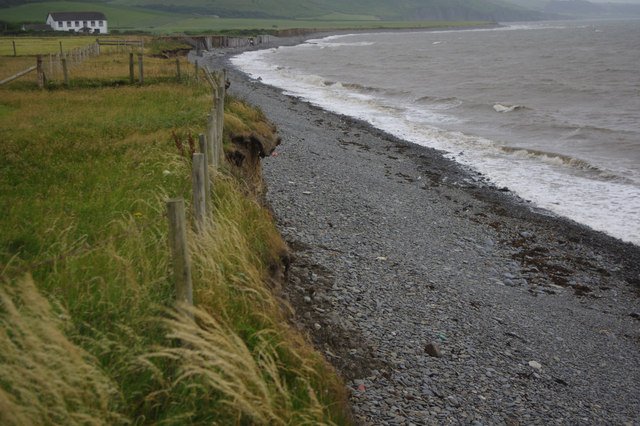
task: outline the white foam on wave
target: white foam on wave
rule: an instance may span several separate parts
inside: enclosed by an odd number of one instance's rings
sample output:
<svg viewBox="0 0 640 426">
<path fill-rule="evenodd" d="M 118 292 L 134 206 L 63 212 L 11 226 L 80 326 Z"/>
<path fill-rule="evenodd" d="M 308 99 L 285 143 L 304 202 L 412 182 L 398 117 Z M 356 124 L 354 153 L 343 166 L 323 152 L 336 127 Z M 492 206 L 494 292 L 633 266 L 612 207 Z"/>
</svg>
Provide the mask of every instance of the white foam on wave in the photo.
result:
<svg viewBox="0 0 640 426">
<path fill-rule="evenodd" d="M 505 113 L 512 112 L 518 110 L 525 108 L 524 107 L 520 105 L 507 105 L 499 103 L 493 105 L 493 109 L 497 112 L 501 113 Z"/>
<path fill-rule="evenodd" d="M 506 186 L 523 198 L 532 201 L 535 205 L 626 241 L 640 244 L 640 226 L 637 220 L 640 215 L 640 185 L 633 182 L 623 182 L 597 178 L 598 174 L 587 175 L 571 172 L 580 161 L 549 153 L 538 153 L 525 149 L 506 149 L 497 142 L 484 138 L 441 129 L 427 123 L 447 119 L 436 111 L 416 108 L 404 108 L 369 94 L 364 94 L 338 82 L 327 83 L 321 76 L 303 75 L 285 67 L 279 67 L 268 62 L 269 50 L 242 53 L 232 59 L 232 63 L 254 79 L 261 78 L 264 83 L 284 89 L 286 94 L 304 99 L 324 109 L 363 120 L 395 136 L 420 145 L 444 151 L 449 158 L 474 169 L 486 176 L 497 186 Z"/>
<path fill-rule="evenodd" d="M 358 47 L 371 46 L 375 44 L 374 42 L 355 42 L 349 43 L 346 42 L 342 43 L 322 43 L 319 45 L 323 46 L 335 48 L 336 47 Z"/>
</svg>

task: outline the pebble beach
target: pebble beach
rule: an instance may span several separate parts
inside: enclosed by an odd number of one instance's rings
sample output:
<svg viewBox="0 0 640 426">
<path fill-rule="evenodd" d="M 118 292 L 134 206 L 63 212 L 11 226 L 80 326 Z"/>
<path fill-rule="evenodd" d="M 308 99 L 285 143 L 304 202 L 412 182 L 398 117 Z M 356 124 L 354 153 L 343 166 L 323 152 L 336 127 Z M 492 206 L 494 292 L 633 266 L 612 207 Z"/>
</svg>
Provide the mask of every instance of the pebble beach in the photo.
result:
<svg viewBox="0 0 640 426">
<path fill-rule="evenodd" d="M 228 68 L 229 92 L 262 110 L 283 139 L 275 154 L 262 160 L 268 202 L 293 258 L 283 296 L 295 308 L 295 320 L 350 387 L 354 420 L 362 425 L 487 424 L 640 424 L 640 248 L 539 209 L 504 188 L 494 186 L 483 176 L 448 159 L 441 152 L 405 142 L 360 121 L 327 112 L 246 77 L 227 62 L 232 50 L 207 52 L 204 59 L 211 69 Z M 282 39 L 278 43 L 296 43 L 301 39 Z"/>
</svg>

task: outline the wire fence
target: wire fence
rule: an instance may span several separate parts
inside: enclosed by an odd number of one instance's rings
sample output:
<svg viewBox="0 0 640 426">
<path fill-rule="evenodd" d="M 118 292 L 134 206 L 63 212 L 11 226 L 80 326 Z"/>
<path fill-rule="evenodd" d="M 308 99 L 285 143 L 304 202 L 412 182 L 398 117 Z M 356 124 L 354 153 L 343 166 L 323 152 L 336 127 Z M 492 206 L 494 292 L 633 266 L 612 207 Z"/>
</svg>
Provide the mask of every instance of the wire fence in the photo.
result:
<svg viewBox="0 0 640 426">
<path fill-rule="evenodd" d="M 55 54 L 51 53 L 43 55 L 39 54 L 34 57 L 36 64 L 17 73 L 0 80 L 0 85 L 8 83 L 19 78 L 23 77 L 36 70 L 38 77 L 38 84 L 42 89 L 48 80 L 64 75 L 66 81 L 68 77 L 69 69 L 82 63 L 89 59 L 100 55 L 100 45 L 96 42 L 86 46 L 78 47 L 64 51 L 62 49 L 62 42 L 60 42 L 60 52 Z"/>
<path fill-rule="evenodd" d="M 128 71 L 130 84 L 138 83 L 142 85 L 145 79 L 145 63 L 152 59 L 145 56 L 144 40 L 108 39 L 98 39 L 89 45 L 63 50 L 61 41 L 59 52 L 43 54 L 22 56 L 15 58 L 4 58 L 7 66 L 3 67 L 5 75 L 0 75 L 0 86 L 30 75 L 35 72 L 38 86 L 43 89 L 50 82 L 59 81 L 69 88 L 73 76 L 90 80 L 91 71 L 78 72 L 73 70 L 88 60 L 100 56 L 104 51 L 115 55 L 128 54 Z M 177 76 L 178 81 L 182 81 L 184 72 L 181 68 L 179 57 L 175 57 L 175 65 L 164 58 L 169 68 L 164 71 Z M 196 60 L 195 69 L 195 80 L 198 80 L 200 68 Z M 137 51 L 137 58 L 134 57 Z M 173 71 L 169 70 L 174 67 Z"/>
<path fill-rule="evenodd" d="M 208 115 L 207 132 L 199 135 L 199 153 L 193 153 L 193 169 L 181 190 L 179 197 L 167 201 L 167 213 L 161 214 L 146 222 L 124 232 L 106 238 L 89 245 L 72 249 L 48 259 L 26 265 L 0 275 L 0 281 L 7 281 L 45 266 L 54 264 L 73 258 L 78 258 L 95 251 L 112 243 L 141 233 L 162 221 L 168 219 L 169 225 L 169 242 L 174 272 L 174 278 L 178 300 L 187 301 L 192 305 L 192 296 L 184 297 L 185 291 L 192 295 L 190 265 L 188 249 L 186 245 L 186 231 L 187 227 L 184 210 L 184 198 L 190 185 L 194 185 L 193 190 L 194 224 L 193 228 L 197 231 L 203 228 L 205 221 L 201 212 L 211 212 L 202 202 L 212 202 L 204 195 L 209 193 L 213 178 L 208 172 L 209 168 L 218 169 L 224 157 L 222 146 L 223 115 L 226 77 L 225 72 L 211 73 L 207 71 L 206 76 L 213 89 L 214 95 L 215 107 Z M 85 280 L 69 283 L 54 290 L 55 293 L 66 291 L 68 288 L 84 286 L 96 281 L 104 280 L 124 272 L 132 266 L 128 264 L 120 268 Z M 180 201 L 182 210 L 177 221 L 173 216 L 170 203 Z M 159 283 L 171 278 L 168 270 L 165 275 L 152 283 Z M 188 273 L 183 271 L 188 268 Z M 184 280 L 188 274 L 188 280 Z"/>
</svg>

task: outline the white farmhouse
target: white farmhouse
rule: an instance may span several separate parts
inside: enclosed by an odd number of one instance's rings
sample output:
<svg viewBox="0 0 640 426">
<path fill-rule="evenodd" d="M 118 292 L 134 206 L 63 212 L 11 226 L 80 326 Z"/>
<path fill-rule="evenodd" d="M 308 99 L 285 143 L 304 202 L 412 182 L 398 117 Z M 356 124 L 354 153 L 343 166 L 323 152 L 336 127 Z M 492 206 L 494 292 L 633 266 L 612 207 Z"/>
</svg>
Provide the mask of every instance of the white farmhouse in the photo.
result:
<svg viewBox="0 0 640 426">
<path fill-rule="evenodd" d="M 105 15 L 101 12 L 49 12 L 47 16 L 46 22 L 53 30 L 60 31 L 64 31 L 83 32 L 105 34 L 108 32 L 107 27 L 107 20 Z"/>
</svg>

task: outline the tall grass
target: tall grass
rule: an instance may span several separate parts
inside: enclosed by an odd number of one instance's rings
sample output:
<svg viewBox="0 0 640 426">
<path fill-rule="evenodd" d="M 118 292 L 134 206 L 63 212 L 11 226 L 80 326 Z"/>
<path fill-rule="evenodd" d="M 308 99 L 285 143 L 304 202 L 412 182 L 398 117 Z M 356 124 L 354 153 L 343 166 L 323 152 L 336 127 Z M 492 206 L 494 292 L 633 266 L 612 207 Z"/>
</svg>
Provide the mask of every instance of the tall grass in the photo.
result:
<svg viewBox="0 0 640 426">
<path fill-rule="evenodd" d="M 0 423 L 17 425 L 34 424 L 107 424 L 125 421 L 123 417 L 112 409 L 120 398 L 117 387 L 101 370 L 96 359 L 80 347 L 71 342 L 63 332 L 68 316 L 62 308 L 55 312 L 49 302 L 39 293 L 31 279 L 27 278 L 18 281 L 17 286 L 3 286 L 0 290 L 0 384 Z"/>
<path fill-rule="evenodd" d="M 79 65 L 70 90 L 51 82 L 45 91 L 26 81 L 0 87 L 0 229 L 0 339 L 0 420 L 3 424 L 152 423 L 189 424 L 195 423 L 246 424 L 349 423 L 342 383 L 329 366 L 285 320 L 286 305 L 278 298 L 273 282 L 287 252 L 269 214 L 245 194 L 249 192 L 224 170 L 218 173 L 212 191 L 213 211 L 206 234 L 189 237 L 194 270 L 195 320 L 175 311 L 164 204 L 166 198 L 183 195 L 189 205 L 189 160 L 177 152 L 171 134 L 196 134 L 203 131 L 212 96 L 206 86 L 189 79 L 179 82 L 169 76 L 175 61 L 157 59 L 146 66 L 152 76 L 145 86 L 119 84 L 122 63 L 129 53 L 112 51 Z M 228 116 L 240 121 L 239 128 L 270 130 L 262 115 L 230 99 Z M 27 269 L 34 280 L 23 277 Z"/>
</svg>

